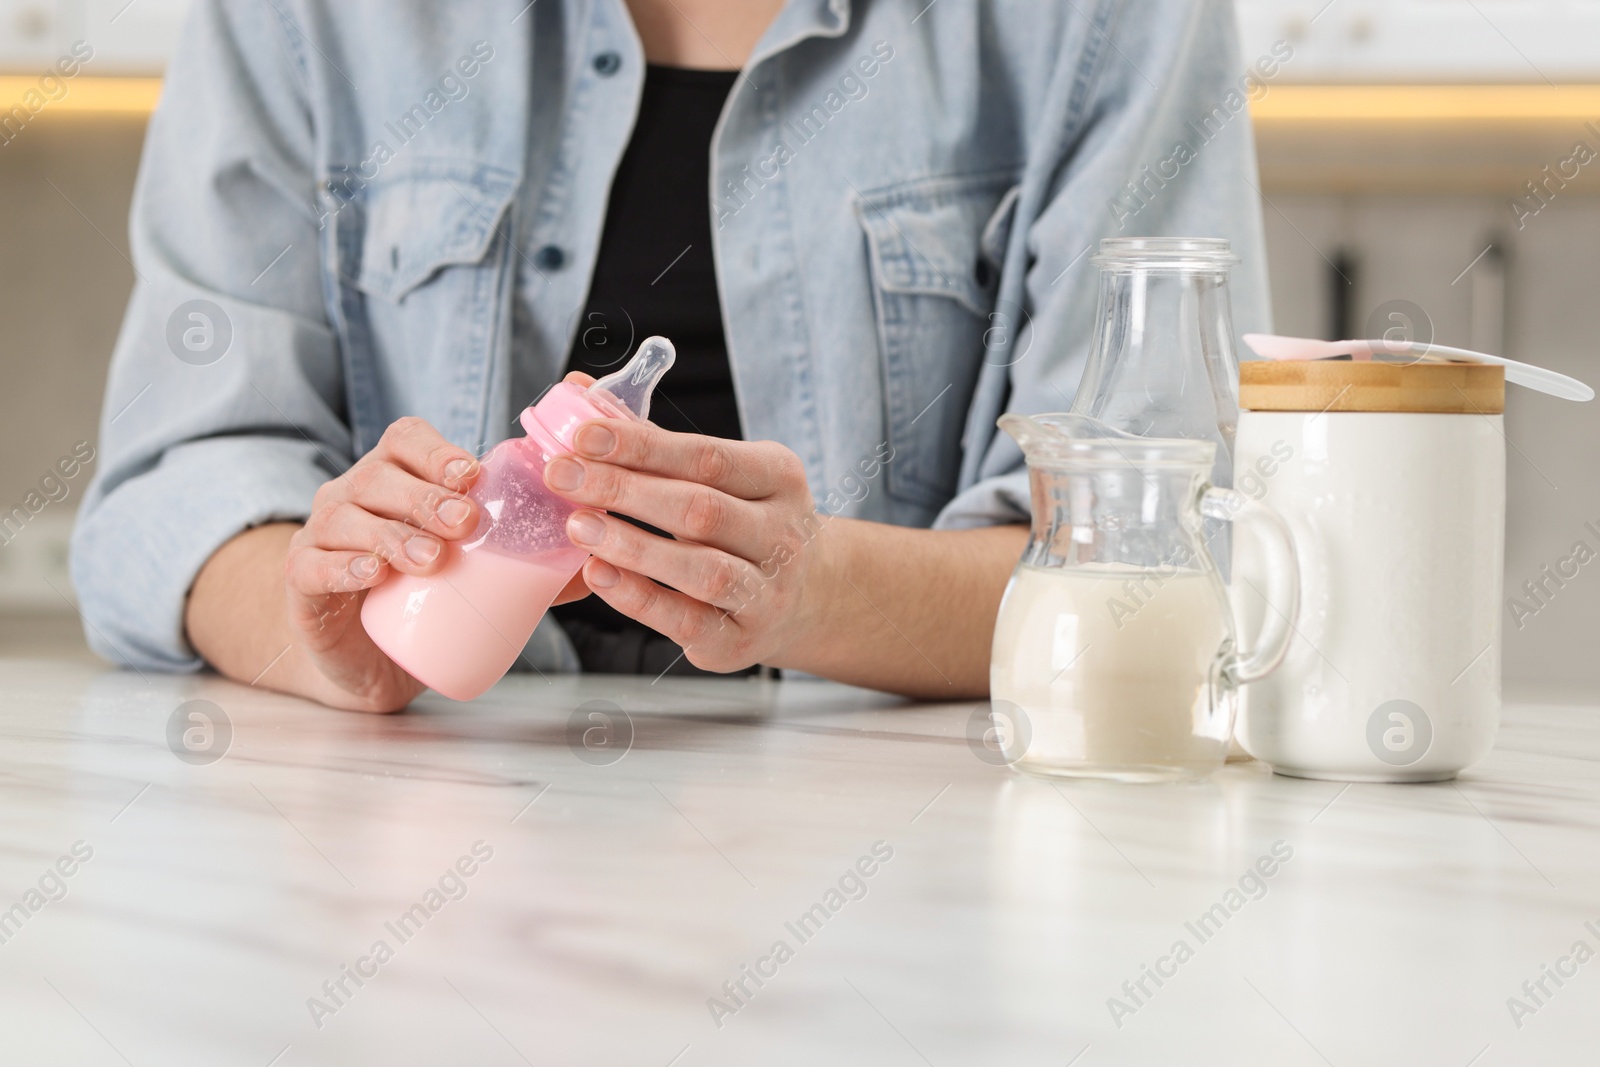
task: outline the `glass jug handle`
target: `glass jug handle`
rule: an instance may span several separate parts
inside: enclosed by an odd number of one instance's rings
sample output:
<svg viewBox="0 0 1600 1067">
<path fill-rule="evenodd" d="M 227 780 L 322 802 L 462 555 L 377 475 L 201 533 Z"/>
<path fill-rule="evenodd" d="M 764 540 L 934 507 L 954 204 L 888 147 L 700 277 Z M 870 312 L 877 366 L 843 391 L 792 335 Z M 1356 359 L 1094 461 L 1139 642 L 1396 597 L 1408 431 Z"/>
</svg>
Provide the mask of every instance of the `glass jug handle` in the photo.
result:
<svg viewBox="0 0 1600 1067">
<path fill-rule="evenodd" d="M 1288 526 L 1275 510 L 1231 489 L 1208 487 L 1201 493 L 1200 510 L 1205 516 L 1230 522 L 1240 520 L 1256 524 L 1268 533 L 1262 540 L 1269 589 L 1256 591 L 1267 601 L 1267 612 L 1252 649 L 1235 653 L 1223 667 L 1224 674 L 1237 686 L 1265 678 L 1282 662 L 1294 631 L 1300 601 L 1300 578 L 1294 541 Z"/>
</svg>

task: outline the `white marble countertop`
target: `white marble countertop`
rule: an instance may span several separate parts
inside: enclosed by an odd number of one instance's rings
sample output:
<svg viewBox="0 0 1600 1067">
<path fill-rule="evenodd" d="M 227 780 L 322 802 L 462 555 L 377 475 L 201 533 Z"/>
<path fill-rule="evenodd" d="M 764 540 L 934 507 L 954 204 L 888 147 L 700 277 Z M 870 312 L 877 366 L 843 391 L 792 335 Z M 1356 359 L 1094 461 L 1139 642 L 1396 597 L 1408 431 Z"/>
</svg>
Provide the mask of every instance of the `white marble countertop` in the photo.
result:
<svg viewBox="0 0 1600 1067">
<path fill-rule="evenodd" d="M 1243 763 L 1198 786 L 1051 785 L 984 764 L 964 741 L 971 705 L 916 706 L 826 683 L 514 678 L 470 706 L 429 696 L 398 717 L 345 714 L 207 677 L 142 677 L 78 662 L 0 660 L 0 990 L 0 1063 L 22 1065 L 672 1064 L 1099 1065 L 1121 1064 L 1460 1065 L 1594 1063 L 1600 1043 L 1600 966 L 1573 946 L 1600 950 L 1600 722 L 1591 706 L 1510 705 L 1497 751 L 1458 782 L 1427 786 L 1350 785 L 1285 779 Z M 173 712 L 195 698 L 223 708 L 233 732 L 225 754 L 211 763 L 180 760 L 166 739 Z M 628 710 L 635 737 L 627 753 L 568 745 L 572 711 L 598 698 Z"/>
</svg>

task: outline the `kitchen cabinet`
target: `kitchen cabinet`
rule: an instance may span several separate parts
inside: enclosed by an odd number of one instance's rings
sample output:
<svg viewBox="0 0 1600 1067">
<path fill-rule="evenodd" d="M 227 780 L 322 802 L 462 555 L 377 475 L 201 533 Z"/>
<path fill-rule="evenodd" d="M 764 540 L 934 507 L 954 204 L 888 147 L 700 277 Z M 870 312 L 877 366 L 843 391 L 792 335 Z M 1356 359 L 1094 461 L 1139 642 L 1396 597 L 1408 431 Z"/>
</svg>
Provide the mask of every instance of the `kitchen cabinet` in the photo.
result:
<svg viewBox="0 0 1600 1067">
<path fill-rule="evenodd" d="M 1600 80 L 1600 2 L 1593 0 L 1411 0 L 1241 0 L 1237 5 L 1245 55 L 1252 56 L 1268 51 L 1275 40 L 1291 42 L 1296 56 L 1285 68 L 1284 78 L 1298 82 L 1375 82 L 1412 81 L 1567 82 Z M 189 0 L 0 0 L 0 71 L 19 73 L 45 68 L 75 40 L 86 39 L 96 48 L 98 73 L 160 73 L 175 43 L 177 31 Z"/>
<path fill-rule="evenodd" d="M 1284 79 L 1297 82 L 1515 82 L 1564 83 L 1600 80 L 1600 2 L 1593 0 L 1330 0 L 1239 0 L 1237 8 L 1245 56 L 1266 53 L 1274 41 L 1285 40 L 1295 48 L 1294 58 L 1284 65 Z"/>
<path fill-rule="evenodd" d="M 94 58 L 83 68 L 88 75 L 139 74 L 160 74 L 174 46 L 189 0 L 0 0 L 0 72 L 25 74 L 45 71 L 78 40 L 87 41 L 94 49 Z"/>
</svg>

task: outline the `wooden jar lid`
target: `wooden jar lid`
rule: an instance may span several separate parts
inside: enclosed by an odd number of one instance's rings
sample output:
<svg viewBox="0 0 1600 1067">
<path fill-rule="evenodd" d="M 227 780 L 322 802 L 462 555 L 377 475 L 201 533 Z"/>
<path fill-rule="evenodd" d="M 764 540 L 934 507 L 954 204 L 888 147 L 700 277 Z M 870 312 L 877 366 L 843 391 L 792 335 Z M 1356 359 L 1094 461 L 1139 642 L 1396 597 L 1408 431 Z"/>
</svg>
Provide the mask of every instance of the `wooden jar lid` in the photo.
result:
<svg viewBox="0 0 1600 1067">
<path fill-rule="evenodd" d="M 1372 361 L 1315 360 L 1307 361 L 1253 361 L 1240 363 L 1239 407 L 1249 410 L 1311 412 L 1329 411 L 1500 414 L 1504 409 L 1504 368 L 1491 364 L 1418 362 L 1407 364 Z"/>
</svg>

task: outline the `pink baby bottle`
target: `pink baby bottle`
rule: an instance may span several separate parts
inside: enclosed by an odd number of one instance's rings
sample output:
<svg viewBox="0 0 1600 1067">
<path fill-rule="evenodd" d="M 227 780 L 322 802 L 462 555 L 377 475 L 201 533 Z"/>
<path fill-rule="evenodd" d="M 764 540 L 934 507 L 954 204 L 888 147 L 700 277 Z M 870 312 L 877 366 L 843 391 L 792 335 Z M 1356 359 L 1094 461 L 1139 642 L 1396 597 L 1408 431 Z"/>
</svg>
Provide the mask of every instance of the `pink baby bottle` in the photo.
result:
<svg viewBox="0 0 1600 1067">
<path fill-rule="evenodd" d="M 547 461 L 571 450 L 572 435 L 583 421 L 602 417 L 646 419 L 653 388 L 676 359 L 673 345 L 663 337 L 648 337 L 625 367 L 586 388 L 560 382 L 519 416 L 527 436 L 501 442 L 482 460 L 482 470 L 470 493 L 483 512 L 473 536 L 458 544 L 446 544 L 446 563 L 430 577 L 419 577 L 395 572 L 368 593 L 360 613 L 365 630 L 382 651 L 419 681 L 452 699 L 467 701 L 484 693 L 509 670 L 554 599 L 587 560 L 589 553 L 571 544 L 565 523 L 576 507 L 545 488 L 543 474 Z"/>
</svg>

